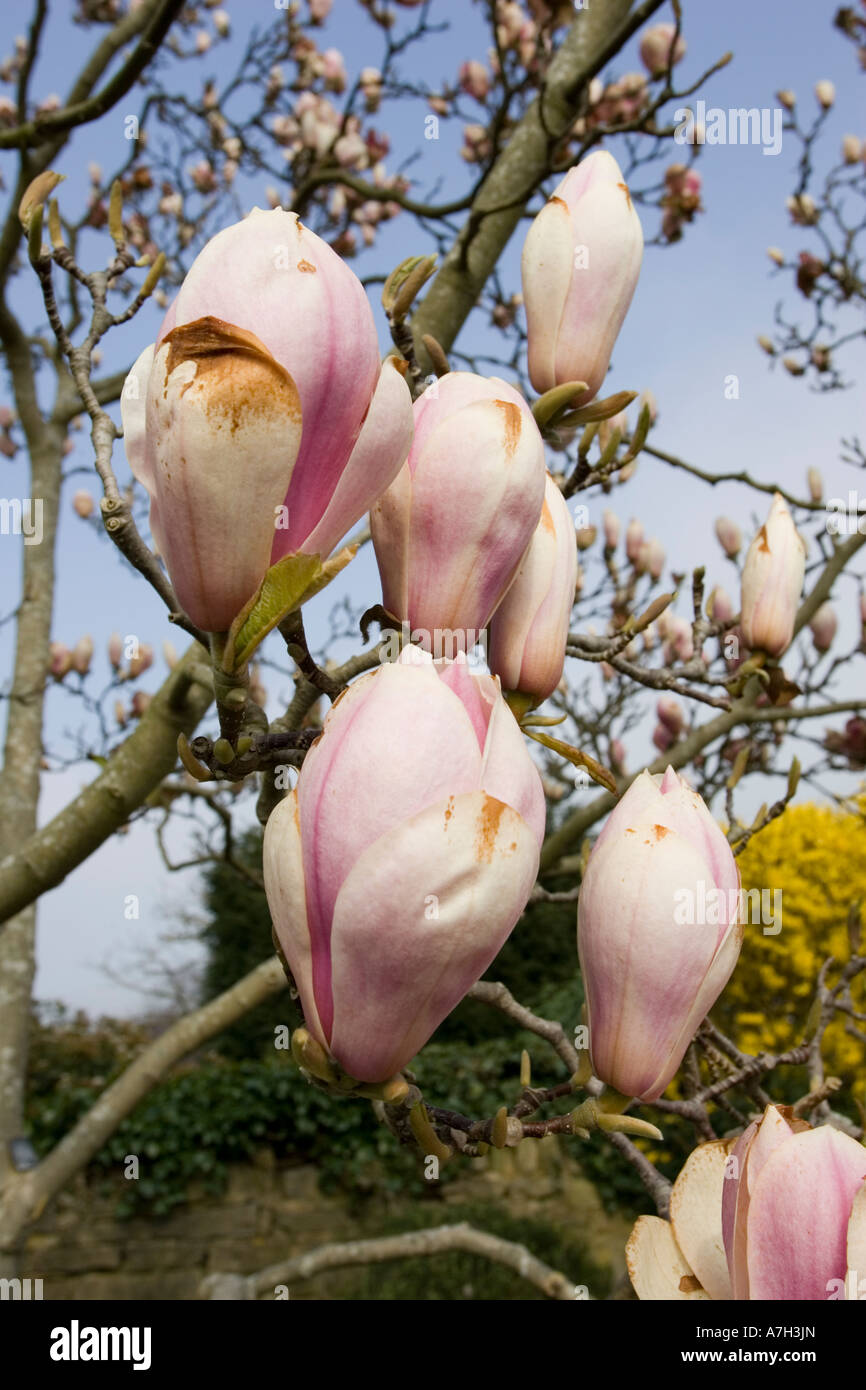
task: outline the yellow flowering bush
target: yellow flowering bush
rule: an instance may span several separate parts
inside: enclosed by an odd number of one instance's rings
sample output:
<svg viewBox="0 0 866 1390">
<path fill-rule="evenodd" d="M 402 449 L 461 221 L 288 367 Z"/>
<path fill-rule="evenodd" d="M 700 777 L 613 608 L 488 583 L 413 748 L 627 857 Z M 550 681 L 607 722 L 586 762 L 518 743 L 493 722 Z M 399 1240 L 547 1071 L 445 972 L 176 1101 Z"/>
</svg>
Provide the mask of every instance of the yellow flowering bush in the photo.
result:
<svg viewBox="0 0 866 1390">
<path fill-rule="evenodd" d="M 744 889 L 764 889 L 781 891 L 781 931 L 765 935 L 761 923 L 752 920 L 746 927 L 743 951 L 733 976 L 712 1016 L 744 1052 L 781 1051 L 799 1040 L 813 999 L 818 970 L 829 954 L 842 964 L 850 956 L 847 921 L 851 903 L 859 900 L 863 907 L 864 941 L 866 945 L 866 799 L 862 798 L 858 810 L 848 811 L 807 803 L 793 806 L 753 838 L 739 858 Z M 866 1043 L 845 1032 L 845 1016 L 838 1016 L 825 1035 L 823 1054 L 827 1072 L 862 1090 Z M 857 1008 L 866 1009 L 866 983 L 861 976 L 851 987 Z"/>
</svg>

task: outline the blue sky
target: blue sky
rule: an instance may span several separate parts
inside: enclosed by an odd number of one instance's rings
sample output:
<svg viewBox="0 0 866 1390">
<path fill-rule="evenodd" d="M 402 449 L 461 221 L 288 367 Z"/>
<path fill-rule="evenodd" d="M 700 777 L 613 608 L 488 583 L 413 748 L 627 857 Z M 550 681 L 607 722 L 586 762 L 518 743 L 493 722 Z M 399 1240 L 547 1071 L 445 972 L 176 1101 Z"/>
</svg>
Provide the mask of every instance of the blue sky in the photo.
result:
<svg viewBox="0 0 866 1390">
<path fill-rule="evenodd" d="M 705 209 L 676 247 L 647 250 L 638 290 L 616 347 L 608 388 L 652 389 L 661 408 L 652 443 L 711 471 L 742 468 L 804 494 L 807 467 L 822 469 L 828 496 L 845 495 L 857 476 L 839 460 L 839 442 L 862 424 L 862 392 L 816 394 L 781 370 L 769 371 L 755 334 L 771 331 L 774 304 L 781 296 L 808 323 L 805 304 L 773 277 L 765 248 L 774 243 L 790 254 L 810 244 L 801 229 L 791 228 L 785 207 L 800 146 L 786 139 L 777 157 L 763 156 L 760 146 L 707 146 L 700 161 Z M 836 4 L 792 0 L 730 0 L 723 5 L 692 2 L 684 5 L 688 53 L 677 74 L 685 86 L 730 48 L 735 58 L 703 91 L 707 103 L 725 108 L 774 106 L 777 88 L 793 88 L 810 115 L 816 109 L 812 89 L 817 79 L 834 79 L 839 96 L 828 120 L 822 159 L 834 163 L 843 133 L 866 135 L 861 83 L 854 47 L 830 26 Z M 118 966 L 129 951 L 164 928 L 174 908 L 196 906 L 195 875 L 169 875 L 161 865 L 148 828 L 111 841 L 40 903 L 38 995 L 105 1012 L 128 1012 L 141 1001 L 105 980 L 97 966 L 106 959 Z M 165 621 L 160 601 L 71 508 L 71 495 L 90 479 L 77 472 L 67 484 L 61 515 L 55 637 L 70 643 L 87 630 L 98 640 L 96 669 L 107 677 L 103 643 L 113 628 L 159 645 L 166 635 L 183 645 Z M 625 492 L 590 501 L 591 520 L 598 521 L 604 505 L 641 518 L 650 534 L 657 534 L 680 569 L 706 562 L 708 584 L 732 581 L 711 531 L 716 515 L 732 515 L 748 530 L 765 502 L 731 484 L 709 489 L 644 456 Z M 416 149 L 420 156 L 411 169 L 423 191 L 441 178 L 443 197 L 466 186 L 467 172 L 458 155 L 460 129 L 444 127 L 440 141 L 423 141 L 424 105 L 405 105 L 405 118 L 389 130 L 395 147 L 388 166 Z M 427 42 L 422 73 L 431 86 L 454 77 L 462 57 L 485 57 L 486 45 L 477 9 L 463 0 L 432 0 L 431 14 L 452 26 Z M 72 4 L 54 5 L 45 52 L 33 87 L 38 96 L 64 90 L 95 36 L 67 22 Z M 57 166 L 69 178 L 60 193 L 73 201 L 86 185 L 89 159 L 112 169 L 121 157 L 122 113 L 114 113 L 74 141 Z M 379 62 L 379 50 L 355 0 L 338 0 L 321 42 L 341 47 L 351 72 Z M 184 69 L 184 80 L 224 71 L 248 27 L 276 22 L 273 5 L 257 1 L 227 8 L 236 25 L 232 40 Z M 405 218 L 384 230 L 376 249 L 353 262 L 360 275 L 386 270 L 408 253 L 429 249 Z M 154 334 L 158 315 L 149 310 L 106 340 L 105 371 L 129 365 Z M 49 819 L 93 773 L 86 763 L 45 779 L 40 818 Z M 2 536 L 0 546 L 0 617 L 15 605 L 21 540 Z M 347 579 L 355 602 L 372 603 L 380 598 L 373 557 L 368 552 L 353 563 Z M 48 746 L 80 723 L 78 707 L 57 689 L 48 700 Z M 0 17 L 0 56 L 27 25 L 30 6 L 7 2 Z M 839 588 L 840 642 L 854 640 L 856 595 L 852 584 Z M 519 233 L 500 262 L 507 289 L 519 289 Z M 41 308 L 30 281 L 22 276 L 13 302 L 32 321 Z M 22 495 L 24 471 L 20 455 L 13 465 L 2 459 L 4 495 Z M 316 641 L 336 591 L 320 596 L 310 608 L 306 626 Z M 639 67 L 634 42 L 609 70 L 613 76 Z M 90 468 L 87 433 L 79 435 L 69 466 Z M 0 629 L 0 672 L 9 671 L 11 624 Z M 139 921 L 124 918 L 124 898 L 134 892 L 142 901 Z M 480 322 L 459 344 L 490 345 L 490 336 Z M 264 201 L 263 189 L 243 188 L 244 207 Z M 862 349 L 849 352 L 849 376 L 862 372 Z M 739 380 L 739 398 L 726 400 L 725 381 L 733 373 Z M 165 672 L 160 659 L 145 686 L 156 687 Z M 105 243 L 92 237 L 88 249 L 103 256 Z M 117 448 L 117 472 L 126 474 L 122 448 Z M 419 58 L 409 58 L 406 72 L 419 73 Z M 9 186 L 10 156 L 0 157 Z M 288 693 L 269 681 L 273 697 Z M 388 344 L 379 314 L 381 349 Z"/>
</svg>

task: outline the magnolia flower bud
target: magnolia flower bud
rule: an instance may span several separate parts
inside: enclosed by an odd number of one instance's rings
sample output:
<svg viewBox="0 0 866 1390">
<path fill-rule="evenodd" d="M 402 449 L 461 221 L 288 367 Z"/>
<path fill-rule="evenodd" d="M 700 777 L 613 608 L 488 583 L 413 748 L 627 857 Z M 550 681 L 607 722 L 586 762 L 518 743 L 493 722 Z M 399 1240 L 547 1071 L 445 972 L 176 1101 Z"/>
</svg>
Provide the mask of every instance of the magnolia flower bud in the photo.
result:
<svg viewBox="0 0 866 1390">
<path fill-rule="evenodd" d="M 170 671 L 178 664 L 178 654 L 174 644 L 165 639 L 162 644 L 162 650 L 164 659 Z"/>
<path fill-rule="evenodd" d="M 659 721 L 676 737 L 681 733 L 685 724 L 685 716 L 683 708 L 679 701 L 673 696 L 663 696 L 658 701 L 656 710 Z"/>
<path fill-rule="evenodd" d="M 811 500 L 816 503 L 821 502 L 823 495 L 823 482 L 820 470 L 814 467 L 810 467 L 807 472 L 807 482 Z"/>
<path fill-rule="evenodd" d="M 686 50 L 686 43 L 681 34 L 676 36 L 676 27 L 673 23 L 663 22 L 653 26 L 644 33 L 639 48 L 640 57 L 651 77 L 659 77 L 684 57 Z"/>
<path fill-rule="evenodd" d="M 780 248 L 774 247 L 767 248 L 767 256 L 779 267 L 783 266 L 785 262 L 784 254 Z"/>
<path fill-rule="evenodd" d="M 726 555 L 730 558 L 736 557 L 742 547 L 742 534 L 740 528 L 731 520 L 725 517 L 719 517 L 715 523 L 715 534 Z"/>
<path fill-rule="evenodd" d="M 715 586 L 707 599 L 707 613 L 713 621 L 723 624 L 730 622 L 734 615 L 733 604 L 726 590 L 719 586 Z"/>
<path fill-rule="evenodd" d="M 139 647 L 136 655 L 130 659 L 128 675 L 128 679 L 135 679 L 153 664 L 153 649 L 150 644 L 142 643 Z"/>
<path fill-rule="evenodd" d="M 590 389 L 577 402 L 584 405 L 596 395 L 607 371 L 612 350 L 634 292 L 641 264 L 643 241 L 641 226 L 617 161 L 606 151 L 596 151 L 567 173 L 533 223 L 525 240 L 522 257 L 523 291 L 527 318 L 530 379 L 539 393 L 570 381 L 585 381 Z"/>
<path fill-rule="evenodd" d="M 73 497 L 73 508 L 78 516 L 85 519 L 92 515 L 95 504 L 92 496 L 87 490 L 77 490 Z"/>
<path fill-rule="evenodd" d="M 568 508 L 560 490 L 548 474 L 541 517 L 512 584 L 491 620 L 489 633 L 488 662 L 491 672 L 500 677 L 504 690 L 524 692 L 534 697 L 534 703 L 540 703 L 554 691 L 562 676 L 578 567 L 574 528 Z"/>
<path fill-rule="evenodd" d="M 76 644 L 72 650 L 71 659 L 72 668 L 78 673 L 83 676 L 88 673 L 94 650 L 93 638 L 89 635 L 84 635 Z"/>
<path fill-rule="evenodd" d="M 61 681 L 72 668 L 73 664 L 73 654 L 65 644 L 54 641 L 49 644 L 49 655 L 50 659 L 49 672 L 55 680 Z"/>
<path fill-rule="evenodd" d="M 591 852 L 581 887 L 578 910 L 578 946 L 586 998 L 591 1060 L 596 1076 L 622 1093 L 645 1100 L 657 1099 L 671 1081 L 697 1028 L 726 983 L 737 960 L 742 938 L 739 904 L 740 874 L 727 840 L 700 797 L 669 767 L 663 778 L 642 772 L 617 804 Z"/>
<path fill-rule="evenodd" d="M 815 84 L 815 95 L 822 109 L 827 110 L 831 108 L 835 100 L 835 87 L 832 81 L 826 80 L 821 80 Z"/>
<path fill-rule="evenodd" d="M 143 691 L 136 691 L 132 698 L 130 708 L 132 715 L 137 718 L 142 717 L 146 712 L 153 698 L 150 693 Z"/>
<path fill-rule="evenodd" d="M 491 676 L 470 674 L 465 661 L 438 664 L 409 646 L 399 659 L 354 682 L 327 715 L 323 733 L 306 756 L 296 788 L 272 813 L 264 836 L 264 878 L 275 929 L 300 993 L 307 1029 L 348 1074 L 362 1082 L 384 1082 L 407 1064 L 496 956 L 524 907 L 536 875 L 545 819 L 543 787 L 517 724 Z"/>
<path fill-rule="evenodd" d="M 671 746 L 675 741 L 675 736 L 672 732 L 665 724 L 658 723 L 653 731 L 652 740 L 654 746 L 662 753 L 667 752 Z"/>
<path fill-rule="evenodd" d="M 863 157 L 864 149 L 862 141 L 857 137 L 847 133 L 843 138 L 842 145 L 842 155 L 843 161 L 847 164 L 858 164 Z"/>
<path fill-rule="evenodd" d="M 741 624 L 744 641 L 751 650 L 763 650 L 773 657 L 779 658 L 790 645 L 805 572 L 805 545 L 795 527 L 789 511 L 781 495 L 776 493 L 767 519 L 750 545 L 743 568 L 741 587 Z"/>
<path fill-rule="evenodd" d="M 587 527 L 577 528 L 575 531 L 575 538 L 578 550 L 583 551 L 591 548 L 597 537 L 597 527 L 591 525 Z"/>
<path fill-rule="evenodd" d="M 627 526 L 625 545 L 627 558 L 634 564 L 639 560 L 640 548 L 644 540 L 644 531 L 642 523 L 636 519 L 632 519 Z"/>
<path fill-rule="evenodd" d="M 442 376 L 414 404 L 415 433 L 409 456 L 399 475 L 371 509 L 371 532 L 382 583 L 384 605 L 389 612 L 428 634 L 422 643 L 428 651 L 437 631 L 482 632 L 512 581 L 541 515 L 545 486 L 544 448 L 534 417 L 520 394 L 500 379 L 459 372 Z"/>
<path fill-rule="evenodd" d="M 691 623 L 685 618 L 674 615 L 668 619 L 664 655 L 665 664 L 676 660 L 683 662 L 689 662 L 694 655 L 694 641 Z"/>
<path fill-rule="evenodd" d="M 460 86 L 463 91 L 480 101 L 485 101 L 490 89 L 490 80 L 488 71 L 483 64 L 475 60 L 471 60 L 463 63 L 460 68 L 459 77 Z"/>
<path fill-rule="evenodd" d="M 794 92 L 789 89 L 783 89 L 776 92 L 777 99 L 784 108 L 790 112 L 793 110 L 796 103 L 796 97 Z"/>
<path fill-rule="evenodd" d="M 114 701 L 114 713 L 115 719 L 119 727 L 124 728 L 128 722 L 128 715 L 124 703 L 120 700 Z"/>
<path fill-rule="evenodd" d="M 838 623 L 835 611 L 831 603 L 825 602 L 816 611 L 810 623 L 810 629 L 815 648 L 818 653 L 825 653 L 830 649 L 836 634 Z"/>
<path fill-rule="evenodd" d="M 638 566 L 641 572 L 648 572 L 654 580 L 658 580 L 663 573 L 666 557 L 666 553 L 657 538 L 652 538 L 640 545 Z"/>
<path fill-rule="evenodd" d="M 786 200 L 786 206 L 794 223 L 798 225 L 814 225 L 819 219 L 818 207 L 813 197 L 805 192 L 795 196 L 789 196 Z"/>
<path fill-rule="evenodd" d="M 330 248 L 289 212 L 257 210 L 213 238 L 195 260 L 163 322 L 159 339 L 135 363 L 121 398 L 125 443 L 132 470 L 151 495 L 151 530 L 185 610 L 199 628 L 223 631 L 257 588 L 269 566 L 293 551 L 327 556 L 395 476 L 408 450 L 412 430 L 411 396 L 394 357 L 380 365 L 373 315 L 360 281 Z"/>
<path fill-rule="evenodd" d="M 122 662 L 123 648 L 122 639 L 119 633 L 114 632 L 109 639 L 107 649 L 108 658 L 110 664 L 116 672 L 119 668 Z"/>
<path fill-rule="evenodd" d="M 619 541 L 621 530 L 621 525 L 620 520 L 611 510 L 605 510 L 603 514 L 603 527 L 606 547 L 611 550 L 615 550 Z"/>
</svg>

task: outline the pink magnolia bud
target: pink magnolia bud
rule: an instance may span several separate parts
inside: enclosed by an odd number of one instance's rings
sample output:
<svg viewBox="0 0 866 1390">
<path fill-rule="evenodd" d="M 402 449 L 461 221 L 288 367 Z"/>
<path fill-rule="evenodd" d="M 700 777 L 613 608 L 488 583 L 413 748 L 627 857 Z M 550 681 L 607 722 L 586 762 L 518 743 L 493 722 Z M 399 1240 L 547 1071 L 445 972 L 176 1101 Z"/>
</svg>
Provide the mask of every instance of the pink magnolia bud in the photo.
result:
<svg viewBox="0 0 866 1390">
<path fill-rule="evenodd" d="M 825 602 L 816 611 L 810 623 L 810 628 L 814 645 L 817 652 L 825 653 L 830 649 L 836 634 L 838 623 L 835 611 L 831 603 Z"/>
<path fill-rule="evenodd" d="M 12 410 L 5 404 L 0 407 L 0 429 L 7 431 L 13 427 L 16 418 Z"/>
<path fill-rule="evenodd" d="M 167 640 L 163 640 L 162 647 L 163 656 L 167 666 L 171 671 L 178 664 L 178 654 L 174 644 Z"/>
<path fill-rule="evenodd" d="M 687 619 L 674 615 L 668 620 L 664 656 L 665 662 L 668 663 L 676 659 L 682 662 L 689 662 L 694 655 L 694 643 L 692 626 Z"/>
<path fill-rule="evenodd" d="M 545 819 L 543 788 L 518 726 L 492 677 L 471 674 L 465 661 L 438 663 L 409 646 L 398 659 L 353 683 L 326 717 L 323 734 L 305 758 L 296 789 L 273 811 L 264 836 L 264 873 L 267 896 L 277 934 L 300 993 L 307 1028 L 351 1076 L 370 1083 L 387 1080 L 407 1064 L 495 957 L 524 907 L 536 875 Z"/>
<path fill-rule="evenodd" d="M 641 546 L 644 540 L 644 532 L 642 523 L 636 519 L 632 519 L 627 526 L 625 547 L 628 559 L 634 564 L 638 561 Z"/>
<path fill-rule="evenodd" d="M 668 750 L 675 741 L 675 736 L 669 728 L 660 722 L 654 729 L 652 737 L 652 741 L 655 747 L 662 753 L 667 752 Z"/>
<path fill-rule="evenodd" d="M 623 411 L 614 416 L 600 422 L 598 428 L 598 437 L 600 449 L 604 451 L 617 433 L 620 441 L 627 435 L 628 431 L 627 413 Z M 619 476 L 622 477 L 622 469 Z"/>
<path fill-rule="evenodd" d="M 124 728 L 128 722 L 128 716 L 126 708 L 124 704 L 121 700 L 116 700 L 114 704 L 114 711 L 115 719 L 119 727 Z"/>
<path fill-rule="evenodd" d="M 622 740 L 617 738 L 611 741 L 609 756 L 611 768 L 616 774 L 621 776 L 625 774 L 625 767 L 626 751 Z"/>
<path fill-rule="evenodd" d="M 815 96 L 823 110 L 827 110 L 831 108 L 835 101 L 835 86 L 833 82 L 828 80 L 821 80 L 814 85 Z"/>
<path fill-rule="evenodd" d="M 662 76 L 668 68 L 682 60 L 686 51 L 686 43 L 681 34 L 676 37 L 676 26 L 672 23 L 665 22 L 654 25 L 644 33 L 639 48 L 640 58 L 652 77 Z"/>
<path fill-rule="evenodd" d="M 73 497 L 73 507 L 77 515 L 82 518 L 87 518 L 91 516 L 94 510 L 94 500 L 91 494 L 87 490 L 77 490 Z"/>
<path fill-rule="evenodd" d="M 153 649 L 151 645 L 146 643 L 139 644 L 138 654 L 130 659 L 128 675 L 128 679 L 135 679 L 152 665 L 153 661 Z"/>
<path fill-rule="evenodd" d="M 794 92 L 790 89 L 781 89 L 776 93 L 777 99 L 784 108 L 790 112 L 793 110 L 796 104 L 796 97 Z"/>
<path fill-rule="evenodd" d="M 560 490 L 548 474 L 541 517 L 512 584 L 491 620 L 489 634 L 488 663 L 492 673 L 499 676 L 504 689 L 520 691 L 532 695 L 538 704 L 553 692 L 562 676 L 578 567 L 574 528 L 568 508 Z"/>
<path fill-rule="evenodd" d="M 360 281 L 323 240 L 301 225 L 295 213 L 256 210 L 212 239 L 196 259 L 165 318 L 157 344 L 138 358 L 122 395 L 125 442 L 132 470 L 151 495 L 151 529 L 184 607 L 199 627 L 220 632 L 254 593 L 268 566 L 294 551 L 327 555 L 394 478 L 408 451 L 412 428 L 411 393 L 393 357 L 380 364 L 373 314 Z M 220 432 L 222 420 L 231 422 L 233 433 Z"/>
<path fill-rule="evenodd" d="M 459 75 L 459 80 L 461 88 L 464 92 L 480 101 L 484 101 L 489 93 L 490 87 L 490 76 L 484 65 L 476 60 L 471 60 L 463 63 L 460 68 Z"/>
<path fill-rule="evenodd" d="M 318 23 L 320 23 L 328 17 L 332 8 L 333 0 L 308 0 L 309 4 L 311 19 Z"/>
<path fill-rule="evenodd" d="M 847 164 L 858 164 L 863 157 L 864 150 L 863 143 L 858 137 L 847 133 L 843 138 L 842 145 L 842 155 L 843 161 Z"/>
<path fill-rule="evenodd" d="M 603 525 L 606 547 L 612 550 L 616 549 L 620 539 L 621 527 L 620 519 L 611 510 L 605 510 L 603 514 Z"/>
<path fill-rule="evenodd" d="M 685 715 L 682 705 L 674 696 L 664 696 L 659 699 L 656 709 L 659 720 L 674 736 L 678 736 L 682 731 L 685 725 Z"/>
<path fill-rule="evenodd" d="M 744 641 L 751 650 L 763 650 L 773 657 L 779 658 L 790 645 L 805 572 L 805 545 L 796 528 L 783 498 L 777 492 L 774 496 L 768 517 L 749 547 L 743 569 L 741 587 L 741 624 Z"/>
<path fill-rule="evenodd" d="M 716 622 L 724 624 L 730 622 L 734 615 L 733 605 L 729 595 L 722 587 L 716 586 L 711 592 L 707 601 L 707 613 Z"/>
<path fill-rule="evenodd" d="M 344 59 L 340 51 L 334 47 L 325 51 L 321 56 L 321 66 L 326 88 L 337 93 L 343 92 L 347 84 L 347 76 Z"/>
<path fill-rule="evenodd" d="M 734 1300 L 825 1300 L 831 1296 L 844 1296 L 847 1269 L 854 1264 L 854 1252 L 866 1250 L 866 1150 L 856 1140 L 827 1124 L 812 1130 L 801 1121 L 789 1122 L 779 1108 L 769 1105 L 760 1121 L 748 1126 L 733 1149 L 730 1177 L 722 1186 L 721 1227 Z M 864 1271 L 859 1268 L 854 1280 L 855 1288 Z"/>
<path fill-rule="evenodd" d="M 150 693 L 143 691 L 136 691 L 132 698 L 130 708 L 132 715 L 137 718 L 142 717 L 146 711 L 153 698 Z"/>
<path fill-rule="evenodd" d="M 371 532 L 383 588 L 383 604 L 389 612 L 426 632 L 425 649 L 438 631 L 483 631 L 512 581 L 541 515 L 545 484 L 544 450 L 540 432 L 523 397 L 503 380 L 460 371 L 442 376 L 414 404 L 415 433 L 409 456 L 397 478 L 371 509 Z"/>
<path fill-rule="evenodd" d="M 715 521 L 715 534 L 726 555 L 730 558 L 736 557 L 742 547 L 742 534 L 740 528 L 728 518 L 722 516 Z"/>
<path fill-rule="evenodd" d="M 113 669 L 117 671 L 121 665 L 123 652 L 123 648 L 122 639 L 119 633 L 114 632 L 109 639 L 108 644 L 107 651 L 109 662 Z"/>
<path fill-rule="evenodd" d="M 83 676 L 88 673 L 94 650 L 94 644 L 91 636 L 85 635 L 76 644 L 72 651 L 71 662 L 73 669 Z"/>
<path fill-rule="evenodd" d="M 651 577 L 657 581 L 663 573 L 666 557 L 666 553 L 660 542 L 655 537 L 641 544 L 639 555 L 639 566 L 642 571 L 648 571 Z"/>
<path fill-rule="evenodd" d="M 767 249 L 767 256 L 778 266 L 783 266 L 785 262 L 785 256 L 781 249 L 772 246 Z"/>
<path fill-rule="evenodd" d="M 49 672 L 55 680 L 61 681 L 72 668 L 73 664 L 73 656 L 71 650 L 64 644 L 56 641 L 49 644 Z"/>
<path fill-rule="evenodd" d="M 626 1095 L 652 1101 L 661 1095 L 675 1074 L 692 1036 L 726 983 L 737 960 L 742 939 L 739 902 L 740 875 L 728 842 L 703 801 L 669 766 L 663 778 L 642 772 L 618 803 L 592 850 L 581 888 L 578 912 L 578 946 L 586 998 L 592 1066 L 597 1077 Z"/>
<path fill-rule="evenodd" d="M 569 171 L 532 224 L 525 240 L 522 257 L 523 290 L 527 317 L 530 379 L 539 393 L 570 381 L 586 381 L 590 390 L 577 402 L 584 405 L 596 395 L 607 371 L 611 353 L 637 284 L 643 250 L 642 228 L 616 159 L 605 151 L 597 151 Z"/>
</svg>

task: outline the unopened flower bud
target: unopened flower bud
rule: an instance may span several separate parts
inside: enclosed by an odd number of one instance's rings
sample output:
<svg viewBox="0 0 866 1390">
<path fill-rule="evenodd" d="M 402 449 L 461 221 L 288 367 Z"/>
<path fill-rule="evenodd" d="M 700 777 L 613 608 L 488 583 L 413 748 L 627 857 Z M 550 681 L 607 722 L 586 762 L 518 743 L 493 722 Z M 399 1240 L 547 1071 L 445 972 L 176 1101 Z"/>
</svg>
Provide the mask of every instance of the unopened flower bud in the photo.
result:
<svg viewBox="0 0 866 1390">
<path fill-rule="evenodd" d="M 815 84 L 815 95 L 822 109 L 827 110 L 833 106 L 835 99 L 835 87 L 832 81 L 826 80 L 821 80 Z"/>
<path fill-rule="evenodd" d="M 836 634 L 838 623 L 835 611 L 831 603 L 825 602 L 816 611 L 809 625 L 814 645 L 817 652 L 823 654 L 830 649 Z"/>
<path fill-rule="evenodd" d="M 720 517 L 715 522 L 715 534 L 725 554 L 730 558 L 736 557 L 742 547 L 742 534 L 740 528 L 730 518 Z"/>
<path fill-rule="evenodd" d="M 603 527 L 606 547 L 612 550 L 616 549 L 619 542 L 621 531 L 621 523 L 619 518 L 616 514 L 609 510 L 605 510 L 603 514 Z"/>
<path fill-rule="evenodd" d="M 626 538 L 625 545 L 627 558 L 635 565 L 639 560 L 640 548 L 644 540 L 644 531 L 642 523 L 636 519 L 632 519 L 626 529 Z"/>
<path fill-rule="evenodd" d="M 91 636 L 86 635 L 77 642 L 72 651 L 72 668 L 82 676 L 88 673 L 94 650 L 94 644 Z"/>
<path fill-rule="evenodd" d="M 93 514 L 94 508 L 94 500 L 91 494 L 87 490 L 77 490 L 73 497 L 73 507 L 77 515 L 82 518 L 88 518 Z"/>
<path fill-rule="evenodd" d="M 743 567 L 741 597 L 741 623 L 744 640 L 751 650 L 763 650 L 778 659 L 790 645 L 805 572 L 805 544 L 797 531 L 784 499 L 776 493 L 768 517 L 751 544 Z"/>
<path fill-rule="evenodd" d="M 72 668 L 73 664 L 72 653 L 66 645 L 59 642 L 51 642 L 49 648 L 49 655 L 50 659 L 49 672 L 55 680 L 61 681 Z"/>
</svg>

